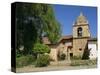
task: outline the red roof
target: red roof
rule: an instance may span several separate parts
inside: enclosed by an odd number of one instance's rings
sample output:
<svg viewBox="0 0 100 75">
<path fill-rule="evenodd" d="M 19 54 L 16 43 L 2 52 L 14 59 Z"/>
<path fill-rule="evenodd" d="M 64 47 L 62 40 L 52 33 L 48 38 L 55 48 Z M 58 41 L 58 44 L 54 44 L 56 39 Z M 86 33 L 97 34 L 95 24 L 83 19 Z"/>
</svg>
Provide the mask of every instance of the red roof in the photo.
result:
<svg viewBox="0 0 100 75">
<path fill-rule="evenodd" d="M 60 40 L 58 41 L 61 42 L 63 40 L 68 40 L 73 38 L 72 35 L 68 35 L 66 36 L 62 36 Z"/>
</svg>

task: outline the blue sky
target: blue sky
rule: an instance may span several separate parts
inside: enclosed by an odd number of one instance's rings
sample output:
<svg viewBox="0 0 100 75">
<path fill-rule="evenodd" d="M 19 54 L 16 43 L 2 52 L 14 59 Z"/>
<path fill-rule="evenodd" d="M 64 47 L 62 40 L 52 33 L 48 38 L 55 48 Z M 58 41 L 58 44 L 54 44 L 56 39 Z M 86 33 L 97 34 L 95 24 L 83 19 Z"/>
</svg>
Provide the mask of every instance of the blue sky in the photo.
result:
<svg viewBox="0 0 100 75">
<path fill-rule="evenodd" d="M 73 24 L 77 18 L 80 14 L 81 11 L 83 14 L 87 19 L 89 23 L 90 30 L 92 37 L 96 37 L 97 35 L 97 8 L 95 7 L 91 7 L 81 6 L 77 6 L 63 5 L 53 5 L 53 7 L 56 19 L 60 22 L 62 29 L 62 35 L 72 35 L 72 28 Z"/>
</svg>

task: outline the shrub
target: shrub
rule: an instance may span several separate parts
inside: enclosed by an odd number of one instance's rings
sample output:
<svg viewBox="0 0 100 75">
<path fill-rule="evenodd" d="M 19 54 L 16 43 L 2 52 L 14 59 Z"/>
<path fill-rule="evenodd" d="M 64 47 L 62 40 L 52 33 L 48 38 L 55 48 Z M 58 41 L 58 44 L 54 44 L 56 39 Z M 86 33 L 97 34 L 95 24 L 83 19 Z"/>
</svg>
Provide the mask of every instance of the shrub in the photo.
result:
<svg viewBox="0 0 100 75">
<path fill-rule="evenodd" d="M 48 46 L 44 44 L 36 43 L 34 46 L 32 51 L 34 51 L 32 52 L 38 54 L 49 53 L 50 52 L 50 48 Z"/>
<path fill-rule="evenodd" d="M 65 54 L 61 54 L 60 58 L 61 60 L 65 60 L 66 55 Z"/>
<path fill-rule="evenodd" d="M 35 63 L 35 58 L 31 55 L 27 55 L 25 56 L 21 56 L 17 58 L 16 59 L 16 67 L 21 67 L 29 65 L 33 63 L 34 61 Z"/>
<path fill-rule="evenodd" d="M 81 56 L 74 56 L 70 59 L 74 60 L 78 60 L 82 59 Z"/>
<path fill-rule="evenodd" d="M 22 52 L 23 51 L 17 50 L 16 51 L 16 57 L 21 57 L 23 55 Z"/>
<path fill-rule="evenodd" d="M 96 65 L 97 64 L 97 60 L 72 60 L 71 62 L 71 66 L 87 66 Z"/>
<path fill-rule="evenodd" d="M 50 59 L 49 60 L 49 55 L 40 54 L 37 59 L 35 65 L 37 67 L 43 67 L 49 65 Z"/>
</svg>

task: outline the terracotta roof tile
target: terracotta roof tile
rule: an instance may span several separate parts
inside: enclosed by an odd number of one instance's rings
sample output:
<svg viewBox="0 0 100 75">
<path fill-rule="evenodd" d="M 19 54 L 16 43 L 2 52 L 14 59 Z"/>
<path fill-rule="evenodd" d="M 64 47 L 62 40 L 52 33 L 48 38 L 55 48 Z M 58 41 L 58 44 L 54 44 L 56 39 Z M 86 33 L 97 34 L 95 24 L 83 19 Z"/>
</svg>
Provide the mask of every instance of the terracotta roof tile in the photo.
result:
<svg viewBox="0 0 100 75">
<path fill-rule="evenodd" d="M 66 36 L 62 36 L 60 40 L 58 41 L 60 42 L 62 40 L 72 39 L 73 38 L 72 35 L 68 35 Z"/>
</svg>

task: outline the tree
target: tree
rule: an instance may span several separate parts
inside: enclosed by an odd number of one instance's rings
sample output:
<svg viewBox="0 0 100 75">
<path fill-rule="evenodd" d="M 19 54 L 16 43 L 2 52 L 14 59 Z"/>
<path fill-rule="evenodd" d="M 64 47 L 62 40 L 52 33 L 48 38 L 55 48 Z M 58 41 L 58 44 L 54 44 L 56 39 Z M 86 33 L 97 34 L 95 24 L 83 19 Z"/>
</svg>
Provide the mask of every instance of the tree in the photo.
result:
<svg viewBox="0 0 100 75">
<path fill-rule="evenodd" d="M 60 24 L 58 22 L 55 18 L 52 6 L 51 5 L 43 4 L 39 4 L 33 3 L 35 4 L 25 3 L 16 3 L 16 28 L 17 26 L 16 34 L 17 36 L 16 40 L 17 46 L 16 44 L 16 48 L 18 51 L 20 47 L 23 46 L 24 46 L 23 54 L 25 54 L 32 53 L 32 49 L 35 43 L 40 42 L 38 43 L 42 43 L 41 41 L 43 33 L 47 33 L 46 34 L 49 38 L 51 42 L 57 42 L 57 41 L 59 38 L 61 34 Z"/>
<path fill-rule="evenodd" d="M 16 29 L 17 27 L 16 33 L 17 37 L 16 40 L 17 46 L 16 44 L 16 49 L 19 50 L 20 46 L 24 46 L 24 49 L 23 54 L 26 54 L 31 53 L 31 50 L 33 46 L 33 43 L 37 42 L 36 41 L 37 35 L 37 31 L 35 25 L 35 24 L 32 19 L 33 14 L 32 13 L 31 9 L 32 9 L 30 5 L 28 4 L 21 3 L 17 3 L 16 6 Z"/>
<path fill-rule="evenodd" d="M 50 51 L 50 49 L 47 45 L 39 43 L 36 43 L 34 46 L 32 51 L 37 54 L 42 54 L 51 52 Z"/>
<path fill-rule="evenodd" d="M 39 43 L 36 43 L 34 46 L 32 51 L 34 51 L 32 52 L 36 54 L 37 61 L 36 59 L 36 66 L 38 67 L 47 66 L 49 63 L 49 55 L 45 55 L 45 53 L 49 53 L 50 51 L 50 49 L 47 45 Z"/>
</svg>

